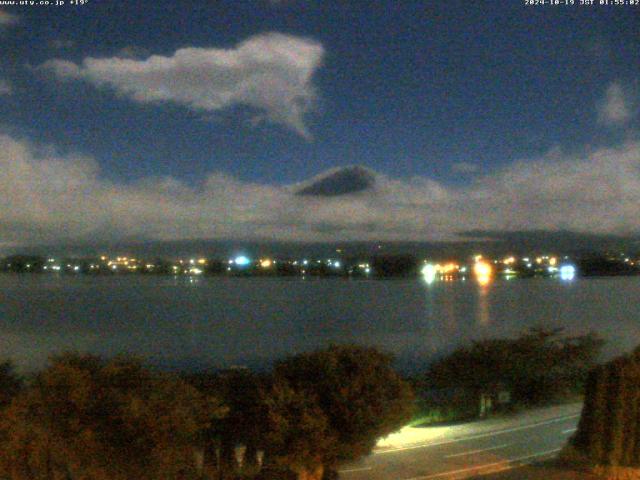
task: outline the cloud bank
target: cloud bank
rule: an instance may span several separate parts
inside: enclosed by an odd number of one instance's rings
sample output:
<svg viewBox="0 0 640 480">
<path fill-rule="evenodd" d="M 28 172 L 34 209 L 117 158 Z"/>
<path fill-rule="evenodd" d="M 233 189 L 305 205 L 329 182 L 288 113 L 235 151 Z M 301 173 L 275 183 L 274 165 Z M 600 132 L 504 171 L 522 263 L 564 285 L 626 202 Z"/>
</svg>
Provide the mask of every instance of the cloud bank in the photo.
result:
<svg viewBox="0 0 640 480">
<path fill-rule="evenodd" d="M 277 33 L 255 35 L 231 49 L 201 48 L 186 48 L 177 50 L 172 56 L 154 55 L 142 60 L 121 56 L 110 58 L 85 58 L 80 65 L 65 60 L 57 59 L 45 62 L 40 68 L 51 72 L 61 80 L 83 80 L 100 87 L 110 87 L 119 94 L 140 103 L 172 102 L 197 111 L 213 112 L 237 106 L 250 107 L 272 122 L 288 127 L 308 138 L 309 132 L 305 123 L 305 116 L 314 106 L 316 95 L 312 80 L 313 74 L 320 66 L 324 52 L 323 46 L 313 40 Z"/>
<path fill-rule="evenodd" d="M 330 197 L 295 195 L 301 185 L 264 185 L 245 182 L 214 172 L 201 184 L 189 185 L 170 177 L 144 179 L 134 184 L 117 184 L 102 179 L 97 163 L 89 157 L 56 154 L 49 148 L 40 148 L 7 135 L 0 135 L 0 245 L 14 246 L 52 242 L 73 241 L 216 239 L 227 238 L 310 241 L 383 240 L 454 240 L 462 232 L 473 230 L 510 232 L 536 230 L 626 234 L 640 232 L 640 141 L 629 142 L 614 148 L 603 148 L 580 155 L 565 155 L 555 151 L 541 158 L 524 160 L 490 174 L 476 175 L 465 187 L 445 185 L 428 178 L 396 179 L 376 174 L 375 188 Z"/>
</svg>

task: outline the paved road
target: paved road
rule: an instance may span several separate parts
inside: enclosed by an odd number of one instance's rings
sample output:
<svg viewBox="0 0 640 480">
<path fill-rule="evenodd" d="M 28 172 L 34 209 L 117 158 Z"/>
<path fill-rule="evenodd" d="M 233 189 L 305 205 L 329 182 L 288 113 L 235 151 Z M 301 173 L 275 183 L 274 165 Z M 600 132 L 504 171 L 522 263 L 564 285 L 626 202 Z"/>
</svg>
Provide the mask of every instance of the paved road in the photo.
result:
<svg viewBox="0 0 640 480">
<path fill-rule="evenodd" d="M 514 417 L 507 422 L 497 423 L 496 429 L 489 431 L 479 421 L 477 433 L 472 433 L 460 438 L 441 438 L 427 443 L 402 445 L 377 451 L 356 464 L 345 466 L 340 472 L 340 478 L 346 480 L 444 480 L 468 478 L 506 470 L 553 457 L 566 443 L 569 437 L 575 430 L 579 417 L 580 405 L 576 405 L 572 408 L 560 410 L 557 416 L 548 415 L 551 410 L 535 415 L 521 415 Z"/>
</svg>

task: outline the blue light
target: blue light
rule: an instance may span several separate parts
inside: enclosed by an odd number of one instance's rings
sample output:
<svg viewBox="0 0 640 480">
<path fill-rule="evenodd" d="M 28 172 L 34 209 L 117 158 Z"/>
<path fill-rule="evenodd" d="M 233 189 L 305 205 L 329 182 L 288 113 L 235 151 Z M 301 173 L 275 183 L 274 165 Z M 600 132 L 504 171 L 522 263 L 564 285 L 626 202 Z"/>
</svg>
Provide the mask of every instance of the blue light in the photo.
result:
<svg viewBox="0 0 640 480">
<path fill-rule="evenodd" d="M 576 269 L 575 266 L 571 265 L 564 265 L 560 267 L 559 271 L 561 280 L 564 280 L 569 281 L 574 279 L 576 273 Z"/>
<path fill-rule="evenodd" d="M 435 281 L 438 270 L 436 266 L 432 264 L 425 264 L 421 271 L 422 274 L 424 279 L 427 284 L 431 284 Z"/>
<path fill-rule="evenodd" d="M 235 264 L 239 266 L 246 266 L 250 264 L 251 262 L 249 258 L 243 255 L 239 255 L 241 256 L 237 256 L 234 260 Z"/>
</svg>

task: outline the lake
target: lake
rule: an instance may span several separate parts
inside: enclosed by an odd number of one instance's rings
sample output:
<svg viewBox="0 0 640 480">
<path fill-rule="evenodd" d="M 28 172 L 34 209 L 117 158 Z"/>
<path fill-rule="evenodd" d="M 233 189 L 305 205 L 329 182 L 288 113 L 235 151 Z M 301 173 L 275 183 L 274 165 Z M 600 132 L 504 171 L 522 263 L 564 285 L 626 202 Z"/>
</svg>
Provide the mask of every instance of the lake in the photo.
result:
<svg viewBox="0 0 640 480">
<path fill-rule="evenodd" d="M 595 330 L 607 340 L 605 351 L 607 357 L 630 350 L 640 343 L 640 277 L 594 278 L 563 281 L 556 279 L 496 280 L 484 287 L 471 280 L 427 284 L 421 279 L 379 281 L 375 280 L 249 278 L 203 278 L 144 276 L 73 276 L 0 274 L 0 356 L 10 358 L 24 371 L 42 366 L 51 353 L 72 350 L 108 355 L 125 352 L 142 356 L 151 364 L 164 368 L 185 368 L 192 369 L 245 365 L 253 367 L 266 366 L 275 358 L 329 344 L 351 342 L 378 346 L 397 355 L 399 367 L 405 370 L 419 369 L 431 358 L 474 339 L 515 335 L 532 326 L 565 327 L 572 335 Z"/>
</svg>

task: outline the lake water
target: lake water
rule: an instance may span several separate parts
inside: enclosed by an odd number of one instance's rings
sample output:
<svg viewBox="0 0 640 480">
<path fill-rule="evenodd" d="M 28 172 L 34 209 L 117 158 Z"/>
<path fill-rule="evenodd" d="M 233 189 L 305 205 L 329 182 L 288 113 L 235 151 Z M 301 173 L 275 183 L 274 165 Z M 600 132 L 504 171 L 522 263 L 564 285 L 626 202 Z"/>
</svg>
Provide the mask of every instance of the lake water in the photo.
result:
<svg viewBox="0 0 640 480">
<path fill-rule="evenodd" d="M 349 342 L 378 346 L 397 355 L 399 366 L 404 369 L 421 368 L 426 360 L 473 339 L 514 335 L 531 326 L 563 327 L 575 334 L 594 330 L 607 339 L 606 355 L 610 356 L 630 350 L 640 343 L 640 277 L 578 279 L 567 282 L 553 279 L 497 280 L 483 288 L 473 281 L 438 282 L 428 285 L 420 279 L 380 281 L 318 280 L 251 278 L 201 278 L 137 276 L 92 277 L 82 276 L 11 275 L 0 275 L 0 356 L 13 359 L 22 370 L 43 366 L 49 354 L 66 350 L 86 351 L 106 355 L 124 352 L 142 355 L 149 363 L 166 368 L 224 367 L 233 365 L 266 366 L 275 358 L 329 344 Z"/>
</svg>

